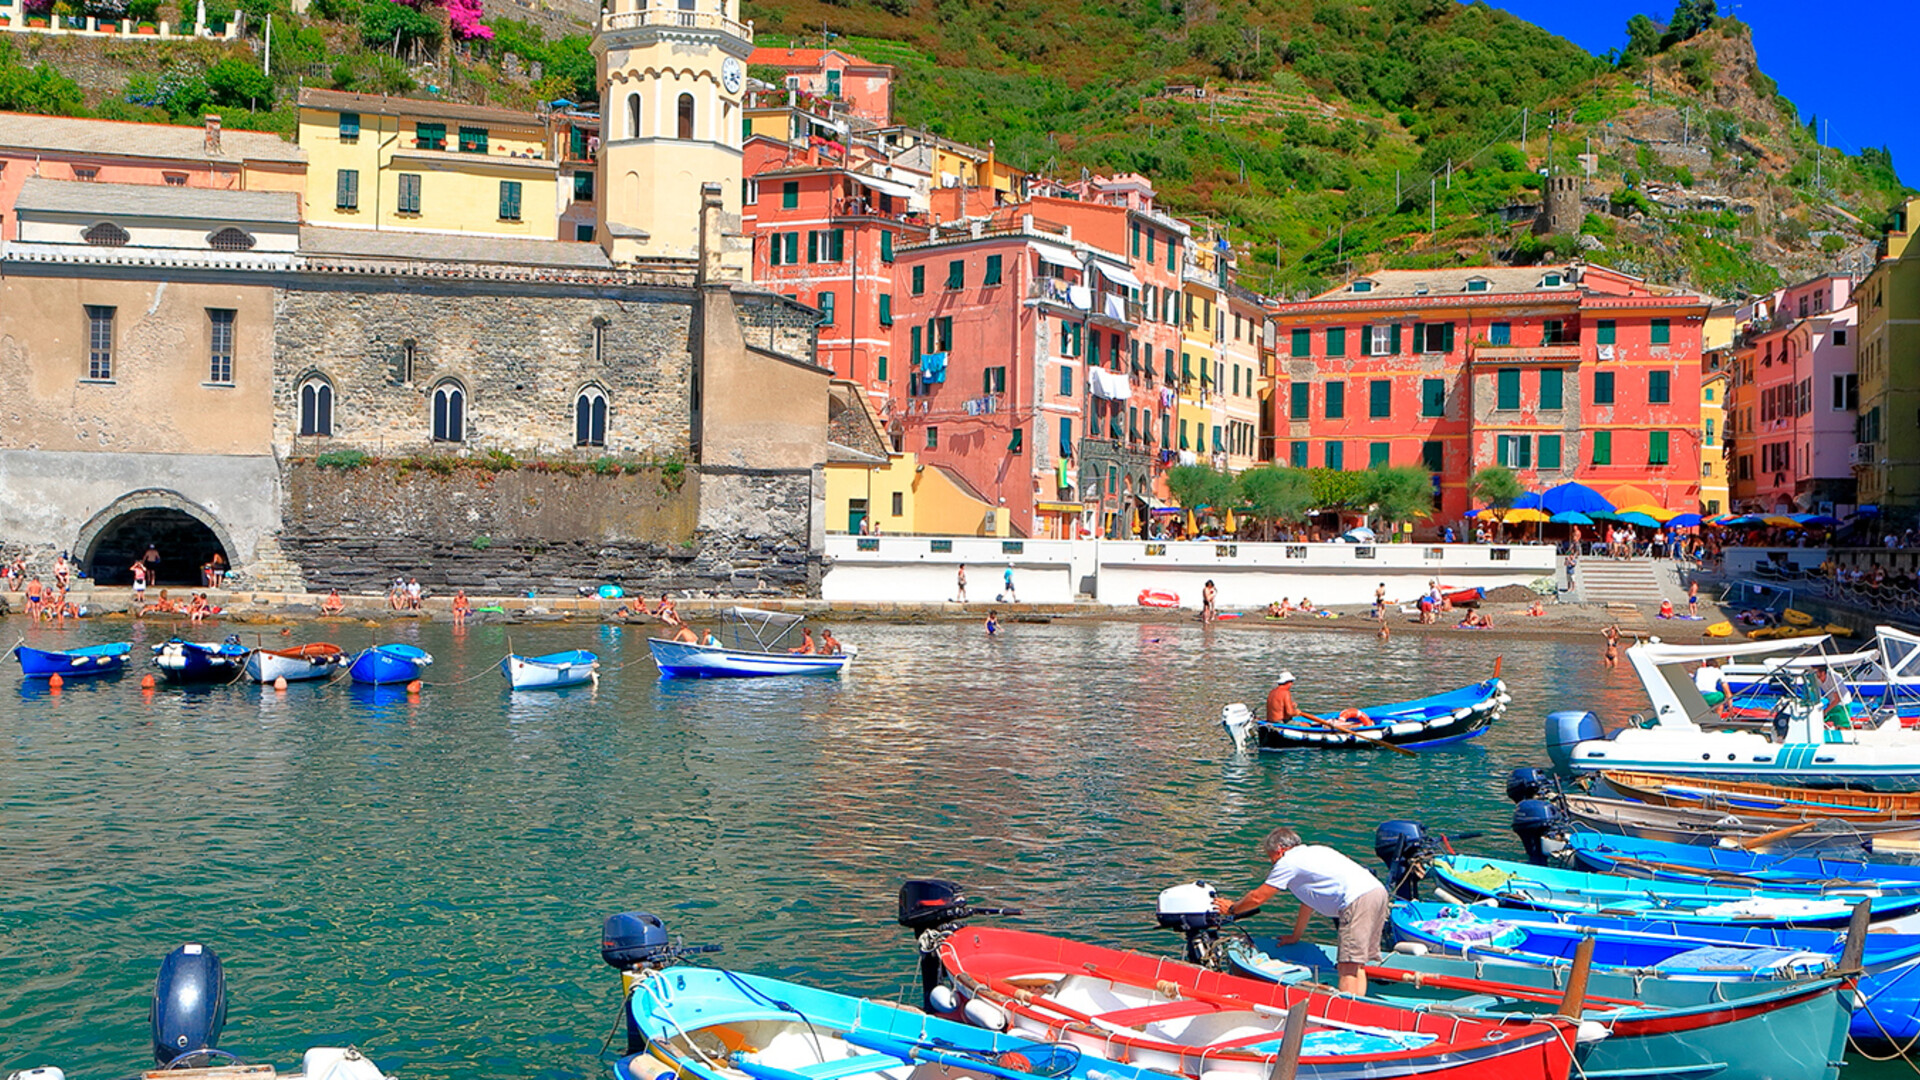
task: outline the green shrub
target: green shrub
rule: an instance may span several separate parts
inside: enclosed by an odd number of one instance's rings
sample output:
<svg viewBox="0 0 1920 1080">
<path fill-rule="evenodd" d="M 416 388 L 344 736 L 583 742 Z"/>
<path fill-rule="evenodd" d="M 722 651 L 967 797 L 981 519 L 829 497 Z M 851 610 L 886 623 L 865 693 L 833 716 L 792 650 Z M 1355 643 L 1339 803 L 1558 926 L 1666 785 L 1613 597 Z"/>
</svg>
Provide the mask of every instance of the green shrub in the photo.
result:
<svg viewBox="0 0 1920 1080">
<path fill-rule="evenodd" d="M 315 459 L 316 466 L 323 469 L 352 470 L 364 467 L 369 461 L 368 455 L 358 450 L 338 450 L 319 454 Z"/>
</svg>

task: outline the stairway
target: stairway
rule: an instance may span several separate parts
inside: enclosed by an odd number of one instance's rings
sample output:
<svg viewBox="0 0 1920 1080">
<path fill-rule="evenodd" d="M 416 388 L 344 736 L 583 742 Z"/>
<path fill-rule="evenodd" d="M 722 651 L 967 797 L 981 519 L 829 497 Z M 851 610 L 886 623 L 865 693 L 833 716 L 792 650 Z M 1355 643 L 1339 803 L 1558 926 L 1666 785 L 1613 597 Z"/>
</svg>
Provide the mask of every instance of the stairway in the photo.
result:
<svg viewBox="0 0 1920 1080">
<path fill-rule="evenodd" d="M 296 593 L 306 592 L 303 571 L 298 564 L 287 558 L 276 538 L 263 536 L 256 544 L 254 559 L 241 568 L 244 572 L 237 586 L 256 592 Z"/>
<path fill-rule="evenodd" d="M 1575 575 L 1575 596 L 1580 603 L 1607 604 L 1657 605 L 1668 596 L 1663 580 L 1667 576 L 1657 560 L 1642 558 L 1616 560 L 1603 557 L 1583 558 L 1578 563 Z"/>
</svg>

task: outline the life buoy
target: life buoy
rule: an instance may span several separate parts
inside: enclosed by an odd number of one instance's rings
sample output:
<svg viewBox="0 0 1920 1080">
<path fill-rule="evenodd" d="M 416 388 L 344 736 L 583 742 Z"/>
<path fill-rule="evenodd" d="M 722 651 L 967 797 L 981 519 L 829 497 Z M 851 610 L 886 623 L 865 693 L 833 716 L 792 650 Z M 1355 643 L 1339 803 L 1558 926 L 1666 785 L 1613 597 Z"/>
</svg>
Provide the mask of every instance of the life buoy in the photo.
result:
<svg viewBox="0 0 1920 1080">
<path fill-rule="evenodd" d="M 1371 719 L 1357 708 L 1350 707 L 1345 709 L 1338 714 L 1338 720 L 1354 723 L 1367 723 Z"/>
</svg>

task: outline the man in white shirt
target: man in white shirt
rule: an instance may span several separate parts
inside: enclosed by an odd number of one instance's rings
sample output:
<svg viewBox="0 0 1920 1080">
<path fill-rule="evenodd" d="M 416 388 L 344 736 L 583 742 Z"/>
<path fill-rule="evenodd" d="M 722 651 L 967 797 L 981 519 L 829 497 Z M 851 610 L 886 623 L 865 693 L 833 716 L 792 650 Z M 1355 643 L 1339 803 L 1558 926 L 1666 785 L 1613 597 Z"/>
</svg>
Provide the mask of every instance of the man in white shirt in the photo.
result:
<svg viewBox="0 0 1920 1080">
<path fill-rule="evenodd" d="M 1261 853 L 1274 864 L 1265 881 L 1234 902 L 1220 896 L 1215 902 L 1222 913 L 1237 916 L 1254 911 L 1283 890 L 1289 891 L 1301 902 L 1292 934 L 1280 939 L 1283 945 L 1300 941 L 1314 912 L 1335 920 L 1338 928 L 1336 956 L 1339 988 L 1344 994 L 1365 995 L 1367 987 L 1365 965 L 1382 959 L 1380 944 L 1392 902 L 1384 886 L 1366 869 L 1333 848 L 1317 845 L 1304 845 L 1294 829 L 1283 827 L 1274 829 L 1262 840 Z"/>
</svg>

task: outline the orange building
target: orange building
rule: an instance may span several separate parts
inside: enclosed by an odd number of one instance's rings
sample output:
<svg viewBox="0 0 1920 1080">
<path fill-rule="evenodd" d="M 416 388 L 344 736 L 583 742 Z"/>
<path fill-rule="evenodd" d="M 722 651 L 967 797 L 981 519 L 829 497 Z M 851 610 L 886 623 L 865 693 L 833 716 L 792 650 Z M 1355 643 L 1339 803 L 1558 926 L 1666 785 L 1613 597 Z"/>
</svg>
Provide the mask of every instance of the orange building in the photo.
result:
<svg viewBox="0 0 1920 1080">
<path fill-rule="evenodd" d="M 837 49 L 807 49 L 776 47 L 757 47 L 749 57 L 749 64 L 778 68 L 785 72 L 785 87 L 809 95 L 845 102 L 851 115 L 881 127 L 891 123 L 893 70 L 889 65 L 876 64 Z"/>
</svg>

